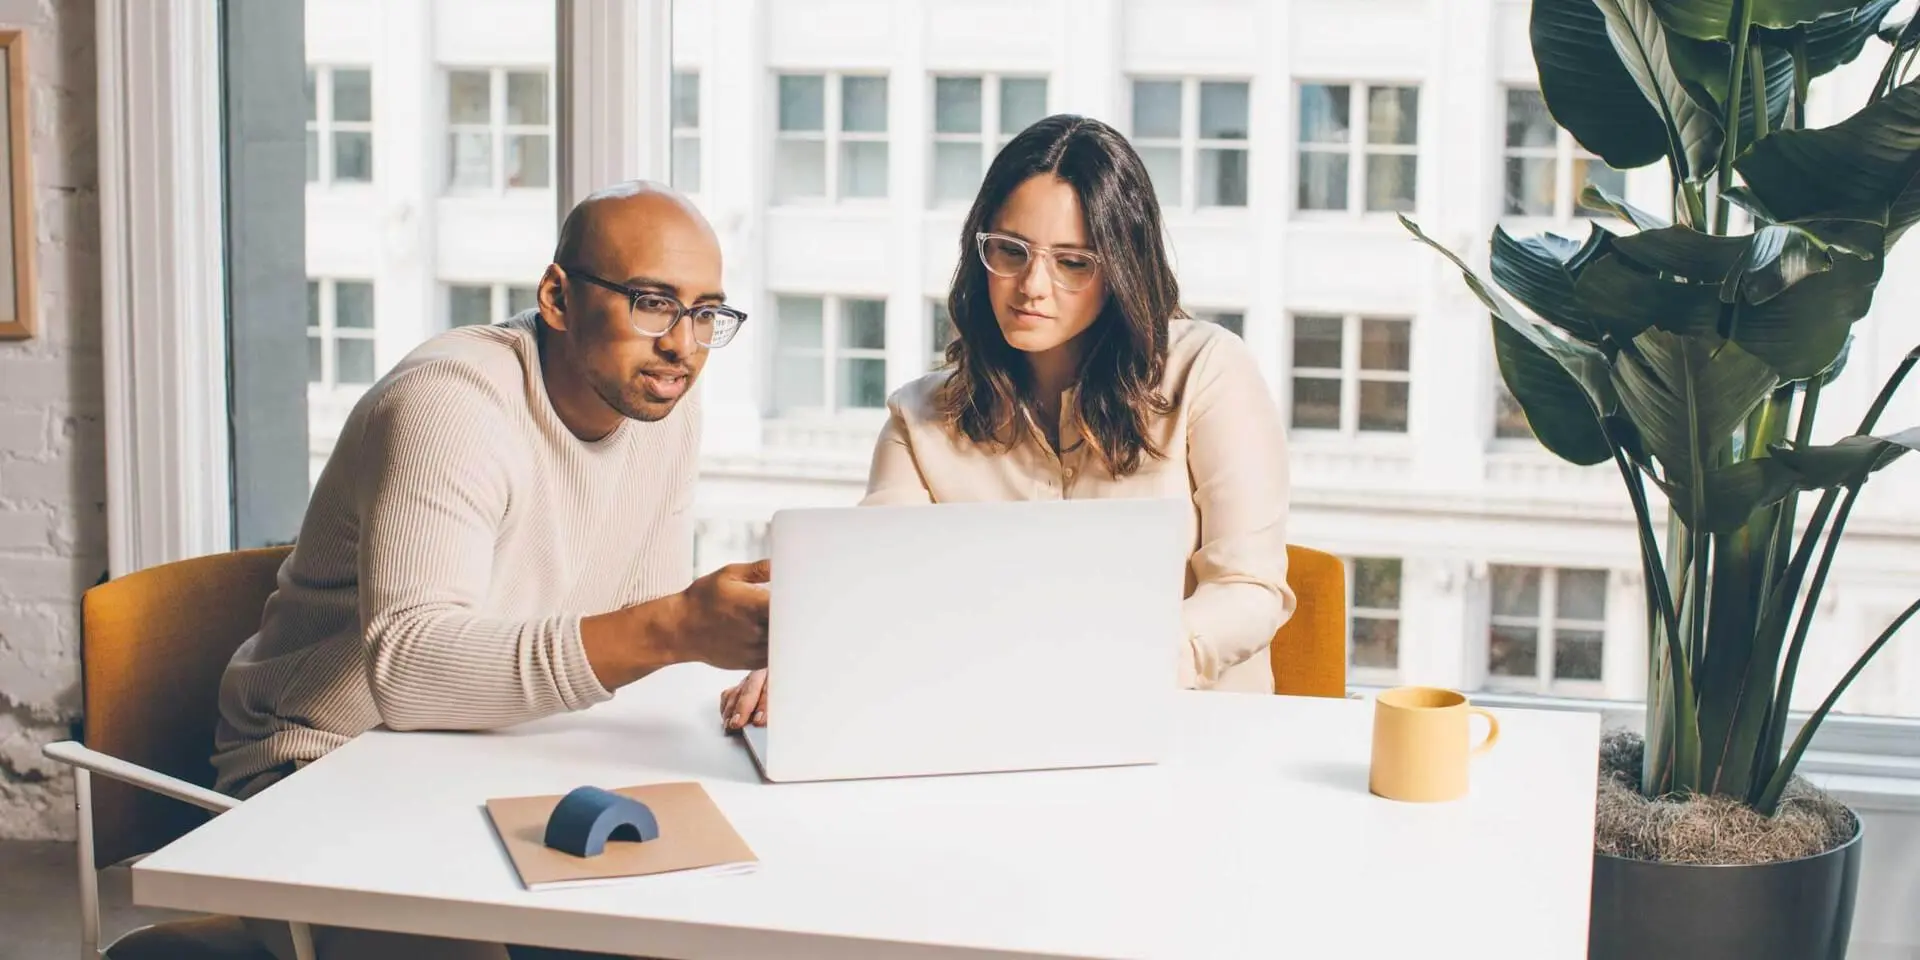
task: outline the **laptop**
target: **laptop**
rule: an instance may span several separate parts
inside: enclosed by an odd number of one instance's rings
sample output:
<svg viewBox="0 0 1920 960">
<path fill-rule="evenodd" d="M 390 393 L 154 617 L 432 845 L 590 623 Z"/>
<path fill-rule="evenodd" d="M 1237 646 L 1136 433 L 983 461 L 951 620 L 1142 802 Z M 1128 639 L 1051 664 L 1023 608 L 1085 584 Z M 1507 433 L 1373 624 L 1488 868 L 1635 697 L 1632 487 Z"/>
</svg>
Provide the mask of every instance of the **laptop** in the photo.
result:
<svg viewBox="0 0 1920 960">
<path fill-rule="evenodd" d="M 1158 763 L 1177 688 L 1190 507 L 1180 499 L 1101 499 L 779 510 L 771 519 L 770 694 L 767 726 L 747 726 L 743 736 L 766 781 L 789 782 L 938 775 Z"/>
</svg>

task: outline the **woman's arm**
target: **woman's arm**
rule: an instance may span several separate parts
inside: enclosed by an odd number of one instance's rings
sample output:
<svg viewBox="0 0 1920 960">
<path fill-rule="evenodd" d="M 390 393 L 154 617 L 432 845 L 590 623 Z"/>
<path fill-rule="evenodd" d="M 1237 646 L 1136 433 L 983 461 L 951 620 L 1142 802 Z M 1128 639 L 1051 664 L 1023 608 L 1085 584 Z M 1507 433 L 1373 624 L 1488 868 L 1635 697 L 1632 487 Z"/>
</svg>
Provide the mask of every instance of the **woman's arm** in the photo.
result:
<svg viewBox="0 0 1920 960">
<path fill-rule="evenodd" d="M 1184 685 L 1205 688 L 1217 682 L 1224 671 L 1267 650 L 1275 631 L 1291 616 L 1297 601 L 1286 581 L 1286 523 L 1288 515 L 1289 475 L 1284 428 L 1276 406 L 1246 346 L 1235 337 L 1219 336 L 1201 350 L 1189 379 L 1188 462 L 1193 498 L 1200 517 L 1199 545 L 1190 562 L 1198 584 L 1182 611 L 1193 663 L 1182 670 Z"/>
</svg>

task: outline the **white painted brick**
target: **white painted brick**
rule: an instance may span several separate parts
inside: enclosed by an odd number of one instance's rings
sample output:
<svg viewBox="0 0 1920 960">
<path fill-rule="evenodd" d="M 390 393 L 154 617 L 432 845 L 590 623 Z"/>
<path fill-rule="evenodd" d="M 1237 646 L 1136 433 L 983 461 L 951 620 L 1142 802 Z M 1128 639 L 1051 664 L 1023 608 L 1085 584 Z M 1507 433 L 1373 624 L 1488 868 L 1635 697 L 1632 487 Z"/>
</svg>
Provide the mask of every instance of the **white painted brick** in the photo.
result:
<svg viewBox="0 0 1920 960">
<path fill-rule="evenodd" d="M 0 408 L 0 448 L 21 457 L 36 457 L 45 452 L 48 438 L 48 415 L 45 409 L 40 407 L 21 407 L 17 408 Z"/>
<path fill-rule="evenodd" d="M 73 558 L 50 556 L 37 557 L 13 555 L 0 557 L 0 595 L 17 602 L 74 605 L 90 581 Z M 6 680 L 5 674 L 0 672 L 0 683 Z"/>
<path fill-rule="evenodd" d="M 22 508 L 8 509 L 0 508 L 0 553 L 13 552 L 30 552 L 50 549 L 52 545 L 52 515 L 46 511 Z"/>
<path fill-rule="evenodd" d="M 0 352 L 0 400 L 14 404 L 59 402 L 77 406 L 99 406 L 98 384 L 102 375 L 99 357 L 28 355 L 8 356 Z"/>
<path fill-rule="evenodd" d="M 12 500 L 64 502 L 104 487 L 104 476 L 98 468 L 89 469 L 90 457 L 41 460 L 20 460 L 0 458 L 0 496 Z"/>
</svg>

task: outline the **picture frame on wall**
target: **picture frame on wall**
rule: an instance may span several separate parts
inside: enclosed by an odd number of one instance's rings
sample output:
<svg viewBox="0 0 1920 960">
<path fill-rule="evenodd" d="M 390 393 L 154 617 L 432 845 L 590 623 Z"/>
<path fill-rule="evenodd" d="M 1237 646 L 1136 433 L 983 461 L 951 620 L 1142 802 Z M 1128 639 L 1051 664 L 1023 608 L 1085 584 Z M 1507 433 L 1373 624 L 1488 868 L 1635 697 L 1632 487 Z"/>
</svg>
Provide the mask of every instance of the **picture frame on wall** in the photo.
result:
<svg viewBox="0 0 1920 960">
<path fill-rule="evenodd" d="M 0 223 L 0 340 L 31 339 L 35 331 L 35 307 L 33 261 L 34 240 L 27 85 L 26 38 L 22 30 L 0 30 L 0 81 L 6 88 L 0 91 L 0 215 L 5 217 Z"/>
</svg>

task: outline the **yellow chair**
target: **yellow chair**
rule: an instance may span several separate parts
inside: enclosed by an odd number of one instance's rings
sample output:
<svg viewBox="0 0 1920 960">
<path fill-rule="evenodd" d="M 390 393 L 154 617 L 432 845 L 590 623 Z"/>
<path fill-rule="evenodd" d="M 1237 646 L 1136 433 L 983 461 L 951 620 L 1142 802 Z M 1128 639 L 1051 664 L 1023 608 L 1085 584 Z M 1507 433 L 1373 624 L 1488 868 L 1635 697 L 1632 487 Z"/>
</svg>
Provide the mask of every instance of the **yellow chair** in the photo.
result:
<svg viewBox="0 0 1920 960">
<path fill-rule="evenodd" d="M 141 858 L 240 802 L 210 789 L 215 775 L 210 763 L 221 675 L 234 650 L 257 630 L 289 547 L 232 551 L 155 566 L 90 588 L 82 601 L 82 652 L 85 711 L 83 742 L 61 741 L 43 747 L 44 754 L 74 767 L 79 811 L 78 851 L 85 957 L 130 960 L 165 957 L 216 960 L 273 960 L 273 955 L 233 916 L 198 917 L 137 928 L 100 950 L 97 871 Z M 292 939 L 301 958 L 313 956 L 310 934 L 305 924 L 293 924 Z"/>
<path fill-rule="evenodd" d="M 1346 697 L 1346 638 L 1347 624 L 1345 567 L 1339 557 L 1307 547 L 1288 545 L 1288 582 L 1296 594 L 1297 604 L 1294 614 L 1276 633 L 1269 648 L 1276 695 L 1342 698 Z"/>
</svg>

